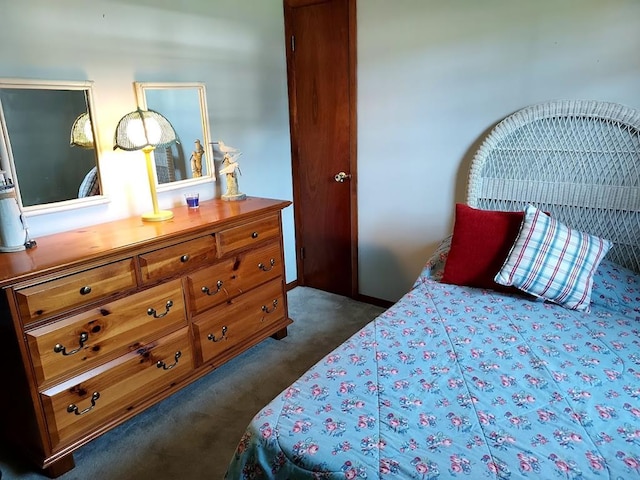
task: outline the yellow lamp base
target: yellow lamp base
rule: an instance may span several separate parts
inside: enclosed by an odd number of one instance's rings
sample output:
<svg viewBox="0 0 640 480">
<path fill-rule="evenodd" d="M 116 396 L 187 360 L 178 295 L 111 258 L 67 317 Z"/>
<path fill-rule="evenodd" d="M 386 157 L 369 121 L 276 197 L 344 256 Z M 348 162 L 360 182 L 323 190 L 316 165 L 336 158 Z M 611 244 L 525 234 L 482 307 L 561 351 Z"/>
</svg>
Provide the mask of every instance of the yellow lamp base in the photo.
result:
<svg viewBox="0 0 640 480">
<path fill-rule="evenodd" d="M 163 221 L 171 219 L 175 216 L 172 211 L 164 210 L 160 210 L 156 212 L 149 212 L 142 215 L 142 221 Z"/>
</svg>

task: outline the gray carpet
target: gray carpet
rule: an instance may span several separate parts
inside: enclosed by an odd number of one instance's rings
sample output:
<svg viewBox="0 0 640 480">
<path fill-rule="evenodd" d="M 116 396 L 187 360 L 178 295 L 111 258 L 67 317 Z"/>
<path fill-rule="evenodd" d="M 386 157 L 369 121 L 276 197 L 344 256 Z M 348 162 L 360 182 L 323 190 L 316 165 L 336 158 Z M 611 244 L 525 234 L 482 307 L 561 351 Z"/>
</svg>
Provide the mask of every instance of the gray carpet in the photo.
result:
<svg viewBox="0 0 640 480">
<path fill-rule="evenodd" d="M 324 356 L 380 313 L 382 308 L 306 287 L 297 287 L 289 292 L 289 314 L 294 321 L 286 338 L 279 341 L 270 338 L 237 357 L 205 377 L 78 450 L 74 455 L 76 468 L 58 478 L 62 480 L 197 479 L 222 479 L 240 436 L 256 412 Z M 41 480 L 45 478 L 3 447 L 0 453 L 0 467 L 3 479 Z"/>
</svg>

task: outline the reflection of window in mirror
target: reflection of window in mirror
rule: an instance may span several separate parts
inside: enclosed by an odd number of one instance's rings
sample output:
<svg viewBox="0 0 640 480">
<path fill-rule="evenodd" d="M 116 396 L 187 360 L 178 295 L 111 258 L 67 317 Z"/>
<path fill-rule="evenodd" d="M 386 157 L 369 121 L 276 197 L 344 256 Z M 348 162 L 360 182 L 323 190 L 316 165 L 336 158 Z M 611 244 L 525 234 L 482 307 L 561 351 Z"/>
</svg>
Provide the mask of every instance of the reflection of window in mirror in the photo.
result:
<svg viewBox="0 0 640 480">
<path fill-rule="evenodd" d="M 91 144 L 85 143 L 81 147 L 71 145 L 72 128 L 80 115 L 89 114 L 88 132 L 94 137 L 95 126 L 91 120 L 90 82 L 39 82 L 27 80 L 0 81 L 0 120 L 3 137 L 3 169 L 10 171 L 23 207 L 28 212 L 51 208 L 55 205 L 59 208 L 72 208 L 88 197 L 100 195 L 100 185 L 97 164 L 97 149 Z"/>
<path fill-rule="evenodd" d="M 166 83 L 134 82 L 139 108 L 158 111 L 170 121 L 176 132 L 180 143 L 164 149 L 155 149 L 154 154 L 157 180 L 159 185 L 167 187 L 174 183 L 176 187 L 202 179 L 211 180 L 214 176 L 212 172 L 213 160 L 208 125 L 205 88 L 203 83 Z"/>
</svg>

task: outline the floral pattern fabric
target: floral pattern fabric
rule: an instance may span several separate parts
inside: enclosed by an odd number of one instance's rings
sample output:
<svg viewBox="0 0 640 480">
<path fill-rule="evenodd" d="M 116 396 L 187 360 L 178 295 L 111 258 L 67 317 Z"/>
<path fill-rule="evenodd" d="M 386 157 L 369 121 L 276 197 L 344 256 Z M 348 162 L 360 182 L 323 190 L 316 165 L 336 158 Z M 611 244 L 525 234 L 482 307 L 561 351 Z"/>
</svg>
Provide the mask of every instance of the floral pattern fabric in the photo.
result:
<svg viewBox="0 0 640 480">
<path fill-rule="evenodd" d="M 438 283 L 447 249 L 437 251 L 413 287 L 401 300 L 328 355 L 257 414 L 240 441 L 225 478 L 233 479 L 353 479 L 403 478 L 430 479 L 640 479 L 640 296 L 640 276 L 604 262 L 595 280 L 591 313 L 574 311 L 522 295 Z"/>
</svg>

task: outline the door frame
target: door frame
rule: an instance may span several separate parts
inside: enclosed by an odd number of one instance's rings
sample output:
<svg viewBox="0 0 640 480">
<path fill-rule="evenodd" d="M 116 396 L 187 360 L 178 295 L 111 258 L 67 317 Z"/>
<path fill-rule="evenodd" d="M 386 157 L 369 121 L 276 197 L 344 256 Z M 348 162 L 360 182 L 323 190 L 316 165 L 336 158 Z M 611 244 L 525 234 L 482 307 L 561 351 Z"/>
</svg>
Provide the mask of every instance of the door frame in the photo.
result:
<svg viewBox="0 0 640 480">
<path fill-rule="evenodd" d="M 349 43 L 348 48 L 349 68 L 349 120 L 350 124 L 349 133 L 349 166 L 351 177 L 349 183 L 350 213 L 351 245 L 351 298 L 359 297 L 358 270 L 358 237 L 357 192 L 357 57 L 356 0 L 346 0 L 348 4 L 348 31 Z M 285 42 L 289 107 L 289 117 L 291 148 L 294 216 L 296 253 L 297 281 L 299 285 L 305 285 L 304 268 L 300 243 L 302 238 L 300 212 L 296 207 L 300 200 L 300 187 L 299 183 L 300 160 L 298 154 L 297 108 L 295 94 L 296 90 L 295 79 L 293 75 L 295 58 L 292 54 L 292 13 L 295 8 L 324 3 L 331 0 L 283 0 L 284 12 Z"/>
</svg>

